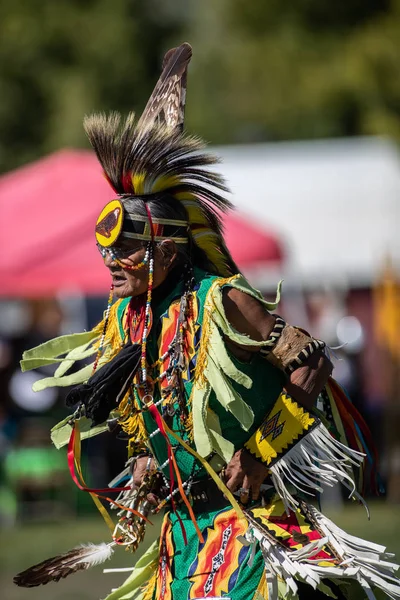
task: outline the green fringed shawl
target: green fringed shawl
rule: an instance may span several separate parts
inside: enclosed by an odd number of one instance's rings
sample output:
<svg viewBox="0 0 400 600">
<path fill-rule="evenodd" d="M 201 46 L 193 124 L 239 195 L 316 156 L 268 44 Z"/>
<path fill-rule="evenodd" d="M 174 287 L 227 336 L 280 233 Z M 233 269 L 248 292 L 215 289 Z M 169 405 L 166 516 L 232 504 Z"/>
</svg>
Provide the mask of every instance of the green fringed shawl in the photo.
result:
<svg viewBox="0 0 400 600">
<path fill-rule="evenodd" d="M 49 387 L 65 387 L 85 383 L 91 376 L 104 321 L 103 321 L 90 331 L 60 336 L 24 352 L 20 364 L 23 372 L 52 364 L 59 364 L 53 376 L 44 378 L 35 382 L 32 389 L 38 392 Z M 51 429 L 51 438 L 54 444 L 58 449 L 67 444 L 71 433 L 70 423 L 72 414 Z M 115 322 L 110 329 L 112 344 L 108 340 L 109 335 L 105 341 L 105 351 L 99 361 L 99 366 L 105 364 L 110 358 L 115 350 L 114 345 L 120 345 L 123 340 L 119 334 L 120 330 Z M 81 435 L 83 439 L 95 436 L 107 430 L 107 425 L 103 424 L 92 428 L 90 420 L 82 416 L 79 420 Z M 119 300 L 113 306 L 109 317 L 114 321 L 119 317 L 121 304 L 126 305 L 129 300 Z M 85 364 L 78 370 L 72 373 L 67 373 L 77 362 L 85 359 Z M 93 357 L 92 361 L 88 362 L 89 357 Z M 117 416 L 116 412 L 113 416 Z"/>
<path fill-rule="evenodd" d="M 223 305 L 223 288 L 227 286 L 232 287 L 252 296 L 258 300 L 270 311 L 275 310 L 280 300 L 281 281 L 278 286 L 275 302 L 265 301 L 260 292 L 251 287 L 242 275 L 237 275 L 231 278 L 215 280 L 208 293 L 205 301 L 201 343 L 197 359 L 196 373 L 191 396 L 193 416 L 195 446 L 200 455 L 206 457 L 215 451 L 226 463 L 230 460 L 235 450 L 234 441 L 226 438 L 222 433 L 221 418 L 210 407 L 210 401 L 214 394 L 217 402 L 237 420 L 243 430 L 249 431 L 254 423 L 253 399 L 259 405 L 266 404 L 263 396 L 268 395 L 268 390 L 253 389 L 253 380 L 249 374 L 251 367 L 246 363 L 241 363 L 228 353 L 224 340 L 225 337 L 237 344 L 262 347 L 266 342 L 257 342 L 238 332 L 228 322 Z M 267 406 L 264 407 L 263 414 L 267 412 Z M 270 366 L 264 363 L 266 369 Z M 218 411 L 220 416 L 224 411 Z"/>
</svg>

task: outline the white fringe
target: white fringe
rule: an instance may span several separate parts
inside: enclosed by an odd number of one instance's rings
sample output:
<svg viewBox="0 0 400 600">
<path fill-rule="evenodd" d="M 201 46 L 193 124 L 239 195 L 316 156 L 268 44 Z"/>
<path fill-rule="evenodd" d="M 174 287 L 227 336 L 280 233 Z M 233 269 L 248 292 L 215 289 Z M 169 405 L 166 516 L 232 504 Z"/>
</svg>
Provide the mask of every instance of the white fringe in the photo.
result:
<svg viewBox="0 0 400 600">
<path fill-rule="evenodd" d="M 259 544 L 264 558 L 268 588 L 269 600 L 278 600 L 279 596 L 278 587 L 278 580 L 283 580 L 286 586 L 284 598 L 296 598 L 298 590 L 297 581 L 305 582 L 315 589 L 319 587 L 322 591 L 325 586 L 321 579 L 352 579 L 358 581 L 369 600 L 377 600 L 370 586 L 375 586 L 381 589 L 393 600 L 400 600 L 400 581 L 393 575 L 400 566 L 388 560 L 392 555 L 385 552 L 385 547 L 347 534 L 313 507 L 307 505 L 324 537 L 319 540 L 315 540 L 298 550 L 292 551 L 286 549 L 274 541 L 273 536 L 269 536 L 252 521 L 245 537 L 248 543 Z M 342 561 L 339 565 L 325 566 L 318 566 L 319 559 L 314 558 L 325 544 L 330 544 Z M 327 558 L 322 560 L 327 563 Z"/>
<path fill-rule="evenodd" d="M 362 498 L 357 493 L 355 484 L 351 475 L 352 471 L 352 465 L 359 467 L 363 462 L 365 455 L 346 446 L 332 437 L 324 424 L 321 423 L 303 438 L 270 468 L 273 484 L 284 503 L 286 511 L 297 509 L 298 503 L 287 488 L 287 484 L 291 484 L 298 490 L 309 495 L 314 495 L 311 490 L 322 492 L 325 485 L 331 487 L 340 482 L 351 491 L 349 497 L 353 496 L 362 502 Z"/>
</svg>

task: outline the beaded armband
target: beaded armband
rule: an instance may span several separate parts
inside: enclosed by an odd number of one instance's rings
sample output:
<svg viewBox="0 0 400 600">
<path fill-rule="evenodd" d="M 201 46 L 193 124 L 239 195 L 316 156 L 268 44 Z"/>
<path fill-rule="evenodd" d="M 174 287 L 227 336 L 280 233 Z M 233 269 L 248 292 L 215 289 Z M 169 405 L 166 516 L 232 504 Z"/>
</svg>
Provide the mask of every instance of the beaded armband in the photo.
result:
<svg viewBox="0 0 400 600">
<path fill-rule="evenodd" d="M 365 455 L 346 446 L 332 436 L 318 416 L 310 413 L 285 393 L 281 393 L 262 424 L 243 446 L 258 461 L 268 467 L 274 487 L 282 499 L 287 509 L 296 509 L 298 502 L 292 494 L 289 484 L 300 491 L 306 488 L 308 493 L 323 492 L 322 485 L 332 486 L 339 482 L 352 491 L 351 495 L 358 497 L 352 477 L 352 466 L 361 466 Z"/>
<path fill-rule="evenodd" d="M 316 351 L 324 348 L 326 343 L 310 337 L 300 329 L 287 324 L 281 317 L 277 316 L 274 327 L 268 339 L 260 352 L 266 359 L 280 369 L 284 371 L 289 375 L 296 369 L 302 366 L 305 361 Z"/>
<path fill-rule="evenodd" d="M 273 464 L 308 432 L 320 422 L 318 417 L 311 415 L 306 409 L 299 405 L 287 394 L 281 393 L 272 409 L 268 414 L 262 424 L 245 444 L 245 448 L 252 454 L 252 456 L 270 468 Z"/>
</svg>

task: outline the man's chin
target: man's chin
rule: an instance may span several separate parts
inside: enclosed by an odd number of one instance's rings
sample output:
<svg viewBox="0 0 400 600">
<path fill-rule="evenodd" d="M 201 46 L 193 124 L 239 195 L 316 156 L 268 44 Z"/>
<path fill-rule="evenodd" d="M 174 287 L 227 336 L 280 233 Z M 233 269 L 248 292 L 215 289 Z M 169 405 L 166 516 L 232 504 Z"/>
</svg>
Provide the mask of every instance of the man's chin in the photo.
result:
<svg viewBox="0 0 400 600">
<path fill-rule="evenodd" d="M 128 297 L 132 295 L 132 293 L 126 285 L 122 285 L 124 286 L 114 286 L 113 293 L 113 297 L 117 299 L 127 298 Z"/>
<path fill-rule="evenodd" d="M 113 298 L 116 299 L 121 299 L 130 297 L 134 297 L 143 295 L 145 292 L 141 290 L 140 291 L 138 290 L 132 289 L 127 285 L 123 285 L 125 286 L 118 286 L 114 287 L 113 294 Z"/>
</svg>

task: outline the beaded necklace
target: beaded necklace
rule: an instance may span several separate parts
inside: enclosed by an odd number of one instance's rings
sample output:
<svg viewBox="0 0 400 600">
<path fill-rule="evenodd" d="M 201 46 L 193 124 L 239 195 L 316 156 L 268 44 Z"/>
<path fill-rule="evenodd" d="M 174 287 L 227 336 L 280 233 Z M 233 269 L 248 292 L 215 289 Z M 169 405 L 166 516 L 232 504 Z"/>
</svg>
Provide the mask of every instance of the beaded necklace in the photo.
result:
<svg viewBox="0 0 400 600">
<path fill-rule="evenodd" d="M 104 323 L 102 333 L 99 344 L 99 347 L 97 352 L 95 361 L 93 367 L 92 376 L 96 370 L 101 356 L 103 351 L 104 343 L 109 321 L 110 312 L 113 300 L 113 294 L 114 286 L 115 285 L 111 284 L 110 289 L 107 306 L 104 319 Z"/>
<path fill-rule="evenodd" d="M 163 421 L 158 412 L 158 407 L 161 407 L 163 416 L 172 404 L 177 401 L 180 421 L 183 426 L 187 413 L 182 373 L 186 367 L 185 344 L 185 333 L 190 315 L 194 280 L 192 269 L 187 265 L 183 266 L 186 277 L 185 288 L 180 300 L 179 314 L 175 334 L 167 350 L 150 368 L 154 369 L 157 365 L 162 365 L 169 358 L 169 366 L 156 377 L 151 379 L 152 386 L 168 377 L 169 384 L 163 395 L 157 402 L 153 402 L 147 367 L 147 344 L 149 335 L 154 268 L 153 244 L 148 248 L 149 258 L 148 262 L 149 268 L 148 286 L 144 316 L 144 326 L 141 341 L 141 356 L 140 369 L 135 387 L 143 389 L 144 394 L 141 398 L 142 408 L 135 411 L 137 412 L 150 411 L 158 426 L 147 438 L 149 444 L 154 436 L 161 434 L 166 439 L 168 451 L 168 459 L 157 468 L 163 479 L 165 488 L 169 489 L 169 493 L 154 512 L 158 512 L 169 502 L 179 521 L 184 539 L 186 539 L 185 527 L 179 515 L 176 511 L 175 498 L 179 493 L 182 500 L 187 506 L 196 529 L 198 529 L 197 524 L 186 495 L 190 491 L 196 469 L 196 463 L 192 465 L 191 472 L 187 480 L 182 482 L 174 456 L 174 448 L 168 439 L 164 428 Z M 122 517 L 117 525 L 123 533 L 122 537 L 128 546 L 136 547 L 136 542 L 131 541 L 129 535 L 129 528 Z M 164 475 L 163 469 L 168 466 L 170 473 L 169 481 Z M 173 397 L 166 407 L 163 406 L 169 395 Z M 175 475 L 178 480 L 178 486 L 174 487 Z M 131 403 L 131 412 L 134 407 Z M 143 521 L 141 527 L 145 527 Z M 200 538 L 202 533 L 198 532 Z"/>
<path fill-rule="evenodd" d="M 152 401 L 152 397 L 150 393 L 147 376 L 147 344 L 149 329 L 153 283 L 154 265 L 154 228 L 151 213 L 147 203 L 143 203 L 145 208 L 149 222 L 151 237 L 151 242 L 149 242 L 146 253 L 148 257 L 149 271 L 148 285 L 144 320 L 144 326 L 141 344 L 141 382 L 143 386 L 145 394 L 141 400 L 145 403 L 148 398 L 151 403 Z"/>
</svg>

